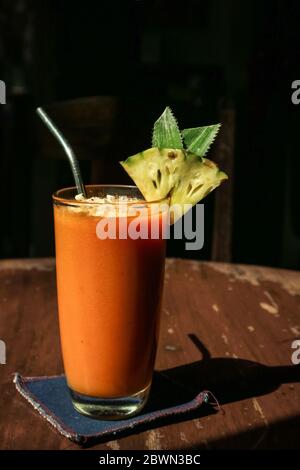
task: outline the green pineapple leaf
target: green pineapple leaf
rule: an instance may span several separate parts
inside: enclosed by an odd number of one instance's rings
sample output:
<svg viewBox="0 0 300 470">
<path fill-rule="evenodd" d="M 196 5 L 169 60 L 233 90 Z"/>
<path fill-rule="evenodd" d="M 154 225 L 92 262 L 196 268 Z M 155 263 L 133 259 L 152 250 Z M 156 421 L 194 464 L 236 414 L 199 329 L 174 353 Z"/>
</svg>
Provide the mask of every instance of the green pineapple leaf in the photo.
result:
<svg viewBox="0 0 300 470">
<path fill-rule="evenodd" d="M 166 107 L 164 111 L 154 124 L 153 130 L 152 143 L 152 147 L 178 149 L 183 149 L 182 136 L 181 136 L 177 122 L 170 108 Z"/>
<path fill-rule="evenodd" d="M 214 140 L 221 126 L 219 123 L 214 125 L 207 126 L 185 129 L 181 132 L 186 146 L 187 151 L 201 157 L 205 156 L 207 152 Z"/>
</svg>

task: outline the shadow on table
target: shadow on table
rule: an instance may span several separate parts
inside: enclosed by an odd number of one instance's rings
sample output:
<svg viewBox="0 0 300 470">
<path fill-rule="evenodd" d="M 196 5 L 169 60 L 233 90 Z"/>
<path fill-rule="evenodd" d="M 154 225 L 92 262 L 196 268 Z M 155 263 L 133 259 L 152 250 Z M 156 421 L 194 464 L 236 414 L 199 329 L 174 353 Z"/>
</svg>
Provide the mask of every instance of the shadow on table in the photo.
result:
<svg viewBox="0 0 300 470">
<path fill-rule="evenodd" d="M 300 365 L 294 366 L 275 366 L 271 367 L 247 360 L 230 358 L 212 358 L 208 350 L 196 335 L 190 333 L 189 337 L 202 355 L 202 359 L 198 361 L 162 371 L 155 372 L 149 400 L 145 411 L 153 411 L 187 403 L 203 390 L 208 390 L 216 396 L 220 405 L 267 394 L 277 389 L 281 384 L 300 381 Z M 215 407 L 204 405 L 196 410 L 172 417 L 162 418 L 152 424 L 138 425 L 138 431 L 142 432 L 156 427 L 206 416 L 217 412 Z M 137 428 L 133 431 L 127 430 L 118 436 L 123 437 L 137 432 Z M 94 442 L 89 441 L 89 446 L 108 439 L 101 439 Z M 231 437 L 233 444 L 235 438 Z"/>
<path fill-rule="evenodd" d="M 288 366 L 266 366 L 262 364 L 247 360 L 236 358 L 212 358 L 208 350 L 195 334 L 190 334 L 189 337 L 193 342 L 202 355 L 202 359 L 192 363 L 170 369 L 162 372 L 169 378 L 185 386 L 187 396 L 191 397 L 200 390 L 206 389 L 211 391 L 217 398 L 220 404 L 224 404 L 262 395 L 267 394 L 275 390 L 281 385 L 285 383 L 300 382 L 300 365 Z"/>
</svg>

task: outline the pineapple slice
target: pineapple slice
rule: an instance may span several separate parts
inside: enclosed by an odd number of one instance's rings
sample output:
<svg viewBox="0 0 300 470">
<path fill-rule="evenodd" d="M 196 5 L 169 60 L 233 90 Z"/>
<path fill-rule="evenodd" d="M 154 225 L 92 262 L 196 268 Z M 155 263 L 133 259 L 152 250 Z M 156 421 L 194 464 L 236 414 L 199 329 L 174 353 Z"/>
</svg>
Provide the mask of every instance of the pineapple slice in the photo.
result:
<svg viewBox="0 0 300 470">
<path fill-rule="evenodd" d="M 163 113 L 154 124 L 152 143 L 153 147 L 130 157 L 120 163 L 135 183 L 147 201 L 154 201 L 163 199 L 168 196 L 171 208 L 171 214 L 174 222 L 180 217 L 191 207 L 197 203 L 228 178 L 226 174 L 220 170 L 214 162 L 204 157 L 214 140 L 220 128 L 220 123 L 208 126 L 186 129 L 180 132 L 177 122 L 170 108 L 166 107 Z M 183 141 L 187 148 L 183 149 Z"/>
<path fill-rule="evenodd" d="M 183 150 L 175 149 L 165 149 L 151 148 L 130 157 L 120 163 L 132 179 L 147 201 L 153 201 L 162 199 L 169 196 L 170 200 L 170 205 L 174 213 L 174 221 L 180 217 L 192 206 L 201 200 L 224 181 L 228 177 L 225 173 L 219 170 L 217 165 L 209 159 L 203 158 L 193 154 L 186 154 Z"/>
<path fill-rule="evenodd" d="M 171 192 L 170 205 L 173 209 L 174 214 L 173 215 L 175 221 L 183 215 L 191 207 L 203 199 L 212 191 L 221 184 L 225 180 L 229 178 L 224 172 L 219 170 L 218 166 L 213 161 L 192 154 L 188 154 L 185 164 L 181 167 L 181 172 L 174 187 Z"/>
<path fill-rule="evenodd" d="M 130 157 L 120 163 L 142 193 L 146 200 L 150 201 L 154 201 L 162 199 L 168 196 L 178 181 L 178 177 L 181 172 L 181 168 L 186 160 L 186 156 L 184 151 L 177 149 L 167 149 L 151 148 Z"/>
</svg>

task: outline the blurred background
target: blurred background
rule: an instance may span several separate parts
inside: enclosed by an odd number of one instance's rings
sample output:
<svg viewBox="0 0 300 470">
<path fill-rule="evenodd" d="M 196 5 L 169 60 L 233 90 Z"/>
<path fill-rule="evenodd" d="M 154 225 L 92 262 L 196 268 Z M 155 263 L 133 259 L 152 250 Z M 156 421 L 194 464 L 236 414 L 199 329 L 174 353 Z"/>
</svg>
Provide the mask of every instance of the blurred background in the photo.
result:
<svg viewBox="0 0 300 470">
<path fill-rule="evenodd" d="M 125 183 L 129 181 L 117 161 L 150 146 L 152 124 L 167 105 L 172 107 L 182 128 L 222 122 L 222 132 L 210 154 L 229 174 L 230 180 L 205 200 L 205 247 L 198 252 L 186 252 L 182 241 L 169 241 L 168 255 L 300 269 L 300 121 L 300 106 L 292 103 L 292 82 L 300 78 L 300 2 L 295 0 L 284 1 L 226 0 L 119 1 L 112 0 L 76 2 L 65 0 L 0 0 L 0 79 L 6 83 L 6 104 L 0 104 L 0 127 L 1 213 L 0 258 L 52 256 L 54 252 L 51 194 L 57 189 L 73 184 L 71 173 L 60 148 L 38 120 L 34 109 L 42 104 L 69 139 L 80 159 L 85 183 Z"/>
</svg>

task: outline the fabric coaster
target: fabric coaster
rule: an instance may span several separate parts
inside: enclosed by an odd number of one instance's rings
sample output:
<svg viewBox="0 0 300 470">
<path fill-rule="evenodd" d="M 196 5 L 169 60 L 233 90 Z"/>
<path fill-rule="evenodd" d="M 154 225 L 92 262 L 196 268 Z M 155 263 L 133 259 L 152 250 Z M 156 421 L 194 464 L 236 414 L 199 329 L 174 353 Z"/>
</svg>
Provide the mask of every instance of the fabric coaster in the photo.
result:
<svg viewBox="0 0 300 470">
<path fill-rule="evenodd" d="M 47 377 L 22 377 L 19 373 L 15 373 L 13 380 L 18 391 L 33 407 L 47 421 L 60 433 L 72 441 L 82 445 L 94 440 L 111 440 L 117 438 L 122 433 L 128 433 L 138 432 L 154 427 L 153 423 L 167 419 L 169 423 L 195 417 L 195 413 L 203 404 L 218 405 L 217 401 L 209 391 L 204 391 L 191 398 L 191 391 L 187 391 L 182 384 L 175 382 L 162 372 L 155 372 L 148 402 L 141 413 L 131 418 L 116 421 L 108 420 L 98 420 L 81 415 L 73 407 L 64 375 Z M 211 396 L 214 401 L 210 402 Z"/>
</svg>

